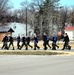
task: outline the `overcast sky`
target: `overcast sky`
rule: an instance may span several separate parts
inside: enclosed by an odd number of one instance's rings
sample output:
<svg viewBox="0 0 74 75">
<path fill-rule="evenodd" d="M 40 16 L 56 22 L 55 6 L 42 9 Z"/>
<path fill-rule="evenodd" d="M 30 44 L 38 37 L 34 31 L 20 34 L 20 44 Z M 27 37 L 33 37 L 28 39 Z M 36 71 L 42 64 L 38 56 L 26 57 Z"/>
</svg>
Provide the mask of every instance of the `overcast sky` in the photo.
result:
<svg viewBox="0 0 74 75">
<path fill-rule="evenodd" d="M 74 5 L 74 0 L 60 0 L 61 7 L 62 6 L 70 6 Z M 22 2 L 26 0 L 10 0 L 12 3 L 15 9 L 17 9 L 21 7 L 20 4 Z M 30 1 L 32 0 L 28 0 L 26 1 Z"/>
</svg>

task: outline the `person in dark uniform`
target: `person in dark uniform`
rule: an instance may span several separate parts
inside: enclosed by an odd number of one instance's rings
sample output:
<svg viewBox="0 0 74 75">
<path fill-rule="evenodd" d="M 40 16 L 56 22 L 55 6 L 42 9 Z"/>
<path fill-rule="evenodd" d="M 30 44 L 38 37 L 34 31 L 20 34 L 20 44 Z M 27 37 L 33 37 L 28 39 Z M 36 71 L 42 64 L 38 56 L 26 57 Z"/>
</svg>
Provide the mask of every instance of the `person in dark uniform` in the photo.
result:
<svg viewBox="0 0 74 75">
<path fill-rule="evenodd" d="M 47 48 L 47 37 L 45 32 L 43 35 L 43 42 L 44 50 L 48 49 Z"/>
<path fill-rule="evenodd" d="M 37 45 L 38 43 L 38 38 L 35 32 L 34 37 L 34 49 L 35 51 L 37 47 L 39 49 L 41 48 Z"/>
<path fill-rule="evenodd" d="M 64 43 L 62 50 L 64 50 L 66 48 L 67 50 L 67 47 L 70 51 L 71 47 L 70 45 L 69 47 L 69 37 L 66 32 L 64 35 L 64 41 L 63 39 Z"/>
<path fill-rule="evenodd" d="M 47 40 L 47 44 L 46 44 L 51 50 L 51 46 L 49 44 L 49 38 L 47 34 L 46 36 Z"/>
<path fill-rule="evenodd" d="M 7 49 L 8 51 L 8 43 L 7 45 L 8 41 L 8 35 L 6 33 L 2 41 L 3 43 L 3 45 L 1 49 Z"/>
<path fill-rule="evenodd" d="M 56 46 L 58 48 L 60 47 L 56 44 L 57 40 L 57 36 L 53 35 L 52 40 L 53 41 L 52 44 L 52 50 L 56 50 Z"/>
<path fill-rule="evenodd" d="M 14 47 L 13 43 L 14 41 L 12 36 L 10 34 L 9 39 L 9 49 L 12 44 L 13 49 L 14 51 Z"/>
<path fill-rule="evenodd" d="M 30 45 L 30 36 L 28 36 L 27 39 L 27 46 L 32 47 L 30 48 L 34 48 Z"/>
<path fill-rule="evenodd" d="M 24 35 L 23 33 L 22 37 L 21 41 L 22 39 L 22 45 L 20 47 L 20 51 L 25 44 L 26 51 L 27 49 L 28 51 L 28 45 L 27 47 L 26 39 Z"/>
<path fill-rule="evenodd" d="M 20 39 L 20 34 L 18 34 L 17 41 L 17 49 L 21 48 L 20 47 L 20 43 L 21 37 Z"/>
</svg>

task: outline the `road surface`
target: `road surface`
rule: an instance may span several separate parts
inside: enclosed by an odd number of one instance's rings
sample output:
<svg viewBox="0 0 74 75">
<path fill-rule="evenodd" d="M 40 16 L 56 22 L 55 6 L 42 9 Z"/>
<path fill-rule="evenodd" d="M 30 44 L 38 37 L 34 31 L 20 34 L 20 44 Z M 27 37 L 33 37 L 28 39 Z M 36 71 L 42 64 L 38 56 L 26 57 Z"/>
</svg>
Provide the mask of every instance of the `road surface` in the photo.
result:
<svg viewBox="0 0 74 75">
<path fill-rule="evenodd" d="M 34 55 L 0 55 L 0 75 L 74 75 L 74 56 L 53 56 L 51 55 L 52 56 L 48 55 L 42 56 L 36 55 L 38 56 Z"/>
</svg>

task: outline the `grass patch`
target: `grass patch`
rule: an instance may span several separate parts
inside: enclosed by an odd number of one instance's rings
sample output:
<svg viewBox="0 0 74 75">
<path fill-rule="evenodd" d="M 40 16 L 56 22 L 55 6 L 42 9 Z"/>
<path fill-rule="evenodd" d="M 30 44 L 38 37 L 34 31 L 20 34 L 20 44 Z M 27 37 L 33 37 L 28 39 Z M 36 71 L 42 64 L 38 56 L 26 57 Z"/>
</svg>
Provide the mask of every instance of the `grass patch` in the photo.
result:
<svg viewBox="0 0 74 75">
<path fill-rule="evenodd" d="M 60 52 L 56 51 L 44 50 L 0 50 L 0 55 L 62 55 L 67 54 L 65 55 L 69 54 L 64 52 L 58 51 Z"/>
</svg>

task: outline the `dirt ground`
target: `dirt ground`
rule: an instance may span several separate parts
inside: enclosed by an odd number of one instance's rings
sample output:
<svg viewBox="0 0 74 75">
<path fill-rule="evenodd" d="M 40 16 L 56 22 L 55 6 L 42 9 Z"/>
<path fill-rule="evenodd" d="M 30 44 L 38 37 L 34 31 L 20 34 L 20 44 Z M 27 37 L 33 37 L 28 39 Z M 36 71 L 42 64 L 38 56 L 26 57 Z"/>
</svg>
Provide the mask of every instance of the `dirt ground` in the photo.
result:
<svg viewBox="0 0 74 75">
<path fill-rule="evenodd" d="M 58 43 L 56 44 L 60 47 L 58 48 L 63 48 L 64 43 Z M 69 43 L 69 44 L 73 49 L 74 47 L 74 43 Z M 43 44 L 37 44 L 42 48 L 43 48 Z M 51 48 L 52 47 L 52 43 L 50 43 Z"/>
<path fill-rule="evenodd" d="M 57 42 L 57 44 L 61 50 L 63 47 L 64 42 L 60 41 L 61 42 Z M 38 44 L 38 45 L 42 50 L 43 46 L 43 41 L 39 41 Z M 74 48 L 74 41 L 71 41 L 69 44 L 72 48 L 73 50 Z M 17 42 L 15 40 L 14 45 L 16 49 L 17 47 Z M 32 40 L 30 44 L 31 45 L 34 47 L 34 44 Z M 0 48 L 1 48 L 3 43 L 1 41 L 0 44 Z M 49 43 L 52 48 L 52 41 L 49 42 Z M 21 46 L 21 43 L 20 44 Z"/>
</svg>

